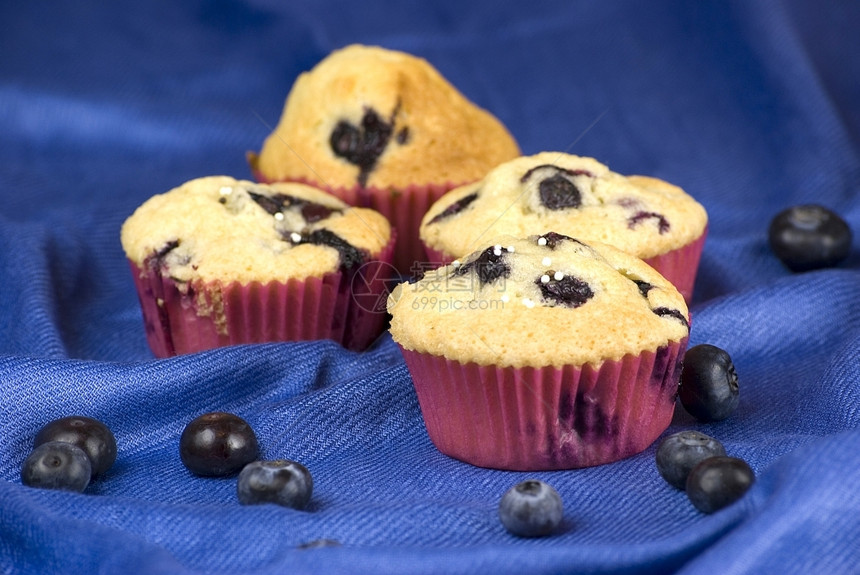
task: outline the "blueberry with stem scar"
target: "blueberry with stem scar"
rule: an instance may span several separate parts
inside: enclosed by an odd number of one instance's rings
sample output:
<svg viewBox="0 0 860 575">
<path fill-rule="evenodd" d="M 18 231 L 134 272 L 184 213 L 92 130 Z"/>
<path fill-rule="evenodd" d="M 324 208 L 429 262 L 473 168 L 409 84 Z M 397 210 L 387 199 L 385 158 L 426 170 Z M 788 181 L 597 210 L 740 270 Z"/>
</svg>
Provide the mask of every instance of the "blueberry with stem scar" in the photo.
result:
<svg viewBox="0 0 860 575">
<path fill-rule="evenodd" d="M 726 455 L 725 449 L 719 441 L 703 433 L 693 430 L 686 430 L 670 435 L 661 441 L 656 451 L 656 466 L 661 476 L 671 485 L 678 489 L 684 490 L 689 473 L 698 463 L 707 458 L 719 455 Z"/>
<path fill-rule="evenodd" d="M 776 255 L 791 271 L 800 272 L 833 266 L 845 259 L 851 253 L 852 233 L 847 223 L 833 211 L 818 205 L 801 205 L 792 207 L 779 213 L 772 221 L 769 228 L 769 244 Z"/>
<path fill-rule="evenodd" d="M 49 422 L 38 432 L 34 440 L 34 447 L 53 441 L 60 441 L 73 444 L 82 449 L 90 459 L 92 475 L 97 475 L 106 471 L 113 465 L 117 456 L 117 446 L 115 438 L 110 429 L 102 422 L 86 416 L 69 416 Z"/>
<path fill-rule="evenodd" d="M 71 443 L 60 441 L 50 441 L 41 444 L 35 448 L 23 463 L 21 471 L 21 480 L 23 485 L 31 487 L 69 491 L 81 493 L 85 490 L 89 483 L 92 475 L 92 467 L 90 459 L 82 449 Z"/>
<path fill-rule="evenodd" d="M 560 524 L 563 517 L 563 505 L 560 495 L 553 487 L 540 480 L 533 479 L 521 482 L 508 490 L 501 498 L 498 509 L 498 514 L 501 522 L 510 533 L 522 537 L 538 537 L 548 535 L 555 531 Z"/>
<path fill-rule="evenodd" d="M 739 388 L 736 370 L 729 354 L 718 347 L 708 344 L 700 344 L 689 349 L 685 353 L 678 392 L 678 396 L 685 410 L 698 420 L 705 422 L 719 421 L 725 419 L 735 411 L 739 402 Z"/>
</svg>

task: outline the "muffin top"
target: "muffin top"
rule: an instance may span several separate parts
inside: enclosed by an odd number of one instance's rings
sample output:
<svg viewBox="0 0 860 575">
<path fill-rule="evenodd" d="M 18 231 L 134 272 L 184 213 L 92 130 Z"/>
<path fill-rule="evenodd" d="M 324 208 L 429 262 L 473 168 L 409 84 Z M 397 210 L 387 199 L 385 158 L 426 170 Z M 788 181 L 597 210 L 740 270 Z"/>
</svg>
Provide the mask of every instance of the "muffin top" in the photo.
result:
<svg viewBox="0 0 860 575">
<path fill-rule="evenodd" d="M 411 284 L 399 284 L 388 298 L 388 309 L 392 316 L 390 331 L 395 341 L 407 349 L 465 363 L 520 367 L 536 367 L 590 364 L 596 366 L 606 360 L 617 360 L 627 355 L 657 350 L 671 342 L 679 342 L 689 334 L 688 309 L 679 291 L 646 263 L 605 243 L 587 242 L 552 232 L 526 239 L 507 238 L 447 266 L 428 272 L 423 279 Z"/>
<path fill-rule="evenodd" d="M 387 220 L 374 210 L 351 207 L 327 193 L 307 185 L 292 183 L 265 185 L 224 176 L 212 176 L 192 180 L 163 194 L 152 197 L 137 209 L 122 225 L 121 240 L 127 257 L 143 270 L 158 270 L 180 282 L 196 280 L 246 283 L 317 277 L 341 269 L 356 267 L 372 255 L 379 254 L 391 237 L 391 229 Z"/>
<path fill-rule="evenodd" d="M 428 247 L 453 257 L 459 257 L 472 251 L 482 244 L 492 243 L 497 235 L 524 237 L 550 229 L 587 241 L 592 240 L 610 244 L 644 259 L 660 255 L 689 243 L 702 235 L 707 224 L 707 214 L 702 206 L 678 187 L 652 177 L 619 175 L 595 159 L 556 152 L 544 152 L 533 156 L 521 157 L 497 166 L 480 181 L 451 190 L 434 204 L 422 220 L 420 238 Z"/>
<path fill-rule="evenodd" d="M 494 116 L 470 102 L 425 60 L 405 53 L 374 47 L 352 45 L 334 52 L 296 80 L 288 96 L 279 124 L 266 140 L 259 155 L 248 154 L 252 169 L 263 181 L 304 180 L 334 188 L 347 187 L 403 188 L 411 184 L 458 184 L 477 180 L 494 166 L 519 155 L 518 146 L 506 129 Z"/>
</svg>

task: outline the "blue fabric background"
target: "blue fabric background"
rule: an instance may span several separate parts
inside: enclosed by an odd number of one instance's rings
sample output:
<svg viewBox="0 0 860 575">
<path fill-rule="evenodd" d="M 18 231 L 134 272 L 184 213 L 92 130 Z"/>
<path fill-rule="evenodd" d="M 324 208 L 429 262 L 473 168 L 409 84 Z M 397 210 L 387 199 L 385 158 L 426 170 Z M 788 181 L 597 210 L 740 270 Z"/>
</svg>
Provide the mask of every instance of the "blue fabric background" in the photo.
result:
<svg viewBox="0 0 860 575">
<path fill-rule="evenodd" d="M 847 261 L 835 269 L 791 275 L 767 248 L 767 226 L 774 213 L 792 204 L 817 201 L 841 213 L 860 237 L 860 2 L 842 1 L 608 2 L 449 0 L 418 2 L 303 0 L 103 2 L 84 0 L 66 3 L 0 2 L 0 536 L 0 573 L 685 573 L 860 573 L 860 238 Z M 157 361 L 146 346 L 138 302 L 118 238 L 121 223 L 144 200 L 196 176 L 218 174 L 250 177 L 244 153 L 258 148 L 275 123 L 293 80 L 333 49 L 354 42 L 382 45 L 424 56 L 469 97 L 504 120 L 526 153 L 559 149 L 600 159 L 618 172 L 654 175 L 681 185 L 708 208 L 711 223 L 694 300 L 691 344 L 709 342 L 730 351 L 740 376 L 742 398 L 738 412 L 723 423 L 700 425 L 679 409 L 669 432 L 693 427 L 716 437 L 753 467 L 759 479 L 743 501 L 710 516 L 702 515 L 657 475 L 653 448 L 626 460 L 593 469 L 529 474 L 478 469 L 440 455 L 429 442 L 403 360 L 387 335 L 365 354 L 350 353 L 330 342 L 235 347 Z M 193 478 L 178 461 L 178 439 L 185 422 L 211 409 L 238 412 L 257 430 L 265 456 L 300 459 L 314 472 L 316 491 L 309 511 L 237 505 L 234 480 Z M 120 449 L 116 465 L 80 495 L 24 488 L 18 474 L 37 428 L 53 418 L 74 413 L 96 416 L 114 429 Z M 533 475 L 555 485 L 566 503 L 564 532 L 538 541 L 508 536 L 496 517 L 497 502 L 508 486 Z M 295 546 L 317 538 L 338 539 L 342 547 L 299 551 Z"/>
</svg>

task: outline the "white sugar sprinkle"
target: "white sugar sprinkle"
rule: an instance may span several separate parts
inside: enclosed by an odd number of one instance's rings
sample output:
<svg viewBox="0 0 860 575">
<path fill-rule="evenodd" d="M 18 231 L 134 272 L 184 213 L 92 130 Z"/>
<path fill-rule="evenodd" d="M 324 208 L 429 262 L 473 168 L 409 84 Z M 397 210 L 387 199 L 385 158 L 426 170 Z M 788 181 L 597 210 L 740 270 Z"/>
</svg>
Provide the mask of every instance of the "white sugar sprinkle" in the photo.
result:
<svg viewBox="0 0 860 575">
<path fill-rule="evenodd" d="M 458 260 L 454 260 L 451 264 L 454 268 L 458 268 L 462 265 L 460 261 Z"/>
<path fill-rule="evenodd" d="M 513 253 L 515 252 L 515 247 L 512 245 L 506 248 L 508 252 Z"/>
<path fill-rule="evenodd" d="M 297 243 L 301 242 L 302 238 L 301 234 L 296 232 L 292 232 L 290 235 L 290 240 L 291 238 L 292 242 Z"/>
<path fill-rule="evenodd" d="M 233 191 L 232 187 L 226 186 L 222 186 L 218 192 L 222 195 L 230 195 Z"/>
<path fill-rule="evenodd" d="M 550 279 L 550 276 L 545 274 L 543 275 L 542 275 L 540 279 L 541 283 L 545 284 L 549 283 Z"/>
<path fill-rule="evenodd" d="M 560 271 L 556 271 L 554 275 L 554 279 L 557 281 L 559 281 L 563 279 L 564 277 L 564 273 Z"/>
<path fill-rule="evenodd" d="M 547 241 L 545 237 L 540 237 L 537 242 L 539 246 L 543 246 L 547 245 Z"/>
<path fill-rule="evenodd" d="M 510 301 L 508 294 L 503 294 L 500 299 L 501 299 L 502 302 L 507 303 Z"/>
<path fill-rule="evenodd" d="M 274 219 L 278 221 L 282 221 L 284 218 L 284 214 L 281 212 L 276 212 L 274 215 Z"/>
<path fill-rule="evenodd" d="M 501 248 L 494 248 L 493 254 L 496 256 L 501 256 L 502 253 Z"/>
<path fill-rule="evenodd" d="M 551 265 L 552 261 L 551 258 L 547 257 L 544 257 L 542 261 L 543 266 L 547 266 Z"/>
<path fill-rule="evenodd" d="M 523 298 L 522 303 L 528 308 L 532 308 L 536 305 L 535 304 L 531 299 L 527 298 Z"/>
</svg>

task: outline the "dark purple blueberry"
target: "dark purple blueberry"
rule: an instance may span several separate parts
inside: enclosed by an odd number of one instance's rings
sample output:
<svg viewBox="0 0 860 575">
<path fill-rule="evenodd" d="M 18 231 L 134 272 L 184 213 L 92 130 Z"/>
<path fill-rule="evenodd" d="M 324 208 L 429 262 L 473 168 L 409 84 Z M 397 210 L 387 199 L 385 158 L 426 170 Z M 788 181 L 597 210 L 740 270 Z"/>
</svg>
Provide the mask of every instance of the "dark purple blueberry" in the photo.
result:
<svg viewBox="0 0 860 575">
<path fill-rule="evenodd" d="M 274 460 L 270 461 L 255 461 L 248 464 L 240 472 L 237 484 L 237 494 L 239 502 L 244 505 L 271 503 L 295 509 L 304 509 L 310 500 L 313 489 L 313 482 L 311 474 L 305 466 L 298 462 L 287 460 Z"/>
<path fill-rule="evenodd" d="M 685 488 L 688 497 L 692 504 L 700 511 L 704 513 L 713 513 L 737 501 L 745 494 L 755 481 L 754 473 L 748 464 L 743 460 L 738 458 L 725 456 L 714 456 L 701 461 L 691 470 L 687 478 Z"/>
<path fill-rule="evenodd" d="M 331 247 L 337 250 L 339 257 L 339 261 L 341 269 L 351 269 L 360 266 L 365 260 L 367 256 L 366 252 L 361 250 L 334 233 L 326 229 L 319 229 L 311 232 L 302 234 L 292 233 L 285 233 L 285 238 L 287 238 L 296 245 L 306 243 Z"/>
<path fill-rule="evenodd" d="M 557 245 L 564 241 L 572 241 L 584 245 L 580 241 L 565 235 L 554 232 L 549 232 L 541 236 L 538 236 L 538 245 L 544 245 L 554 251 Z"/>
<path fill-rule="evenodd" d="M 304 220 L 309 224 L 314 223 L 327 218 L 333 213 L 340 213 L 340 210 L 332 208 L 313 202 L 306 201 L 300 204 L 300 212 Z"/>
<path fill-rule="evenodd" d="M 676 320 L 680 322 L 688 328 L 689 328 L 689 323 L 687 319 L 683 314 L 683 313 L 676 309 L 665 307 L 658 307 L 653 309 L 652 308 L 652 312 L 661 317 L 668 317 Z"/>
<path fill-rule="evenodd" d="M 505 255 L 508 250 L 499 246 L 496 246 L 487 248 L 475 259 L 461 265 L 455 270 L 454 275 L 459 276 L 465 275 L 469 273 L 474 269 L 481 285 L 494 282 L 502 277 L 506 278 L 509 277 L 511 271 L 510 267 L 506 261 Z"/>
<path fill-rule="evenodd" d="M 83 492 L 89 484 L 92 474 L 92 467 L 90 459 L 84 451 L 74 444 L 61 441 L 51 441 L 38 445 L 22 464 L 21 475 L 22 484 L 31 487 L 79 492 Z"/>
<path fill-rule="evenodd" d="M 286 207 L 284 202 L 280 199 L 285 196 L 262 194 L 250 191 L 248 193 L 252 200 L 260 206 L 264 210 L 271 215 L 281 212 Z"/>
<path fill-rule="evenodd" d="M 639 291 L 642 296 L 646 298 L 648 297 L 648 292 L 655 287 L 651 284 L 643 280 L 631 279 L 636 284 Z"/>
<path fill-rule="evenodd" d="M 258 457 L 258 443 L 255 433 L 245 420 L 233 414 L 221 412 L 212 412 L 197 417 L 186 426 L 181 436 L 179 444 L 180 457 L 184 465 L 193 473 L 204 476 L 225 476 L 235 474 Z"/>
<path fill-rule="evenodd" d="M 692 468 L 706 458 L 726 454 L 724 447 L 719 441 L 700 432 L 693 430 L 685 430 L 669 436 L 661 441 L 656 452 L 656 466 L 661 476 L 671 485 L 681 490 L 685 489 L 687 478 Z"/>
<path fill-rule="evenodd" d="M 410 138 L 410 132 L 408 127 L 405 126 L 399 130 L 396 136 L 396 140 L 399 145 L 404 145 L 408 143 Z"/>
<path fill-rule="evenodd" d="M 538 537 L 548 535 L 557 529 L 563 519 L 563 504 L 560 496 L 554 488 L 543 481 L 531 479 L 519 483 L 507 491 L 500 500 L 498 514 L 501 522 L 510 533 L 522 537 Z"/>
<path fill-rule="evenodd" d="M 478 257 L 473 260 L 460 265 L 454 272 L 454 276 L 463 276 L 470 273 L 474 270 L 481 285 L 491 283 L 502 277 L 506 278 L 511 275 L 511 269 L 506 260 L 505 255 L 509 250 L 500 246 L 491 246 L 483 251 Z"/>
<path fill-rule="evenodd" d="M 551 302 L 557 305 L 562 305 L 567 307 L 574 308 L 581 306 L 594 296 L 594 293 L 587 283 L 571 275 L 565 275 L 561 279 L 557 279 L 553 276 L 546 275 L 536 280 L 535 283 L 539 288 L 543 297 L 544 301 Z M 548 278 L 548 281 L 542 281 Z"/>
<path fill-rule="evenodd" d="M 327 218 L 333 213 L 340 213 L 341 210 L 329 207 L 290 195 L 278 193 L 270 196 L 249 191 L 249 195 L 255 203 L 256 203 L 268 213 L 274 215 L 288 209 L 297 209 L 307 223 L 313 223 Z"/>
<path fill-rule="evenodd" d="M 628 219 L 628 227 L 633 228 L 640 224 L 642 221 L 651 219 L 656 220 L 658 227 L 659 233 L 663 234 L 669 231 L 670 227 L 669 221 L 661 214 L 654 212 L 639 211 Z"/>
<path fill-rule="evenodd" d="M 303 550 L 307 549 L 312 549 L 330 547 L 337 547 L 342 545 L 338 540 L 323 538 L 306 542 L 299 545 L 296 547 Z"/>
<path fill-rule="evenodd" d="M 447 206 L 444 210 L 432 218 L 427 225 L 436 223 L 441 220 L 445 219 L 459 213 L 468 207 L 473 202 L 477 199 L 478 195 L 477 191 L 467 195 Z"/>
<path fill-rule="evenodd" d="M 534 177 L 536 179 L 540 178 L 537 187 L 538 197 L 542 205 L 551 210 L 558 210 L 581 207 L 582 202 L 582 193 L 573 181 L 573 177 L 582 175 L 593 176 L 590 172 L 583 170 L 569 170 L 548 164 L 544 164 L 530 169 L 521 177 L 521 182 L 525 183 Z"/>
<path fill-rule="evenodd" d="M 772 251 L 792 271 L 799 272 L 833 266 L 845 259 L 850 253 L 852 241 L 852 232 L 845 220 L 831 210 L 819 205 L 799 205 L 787 209 L 779 213 L 772 221 L 769 228 L 769 241 Z"/>
<path fill-rule="evenodd" d="M 153 271 L 157 271 L 164 267 L 166 256 L 172 251 L 179 247 L 180 243 L 180 239 L 176 239 L 167 242 L 166 244 L 146 257 L 144 264 L 146 268 Z"/>
<path fill-rule="evenodd" d="M 570 180 L 560 174 L 546 178 L 539 183 L 539 195 L 541 203 L 550 210 L 560 210 L 570 208 L 577 208 L 581 206 L 582 200 L 581 193 L 575 184 Z"/>
<path fill-rule="evenodd" d="M 393 118 L 388 122 L 382 119 L 376 111 L 371 108 L 366 108 L 359 127 L 344 120 L 338 122 L 331 134 L 329 143 L 334 154 L 359 167 L 358 183 L 362 186 L 366 185 L 368 177 L 388 144 L 393 132 Z"/>
<path fill-rule="evenodd" d="M 113 464 L 117 456 L 117 446 L 115 438 L 110 429 L 102 422 L 92 418 L 83 416 L 70 416 L 55 420 L 45 425 L 36 435 L 34 441 L 34 447 L 53 441 L 58 441 L 74 444 L 85 452 L 90 459 L 92 476 L 106 472 Z"/>
<path fill-rule="evenodd" d="M 698 420 L 704 422 L 720 421 L 726 418 L 736 410 L 739 402 L 739 392 L 738 379 L 734 365 L 728 353 L 718 347 L 708 344 L 700 344 L 687 350 L 684 357 L 678 396 L 685 410 Z"/>
</svg>

